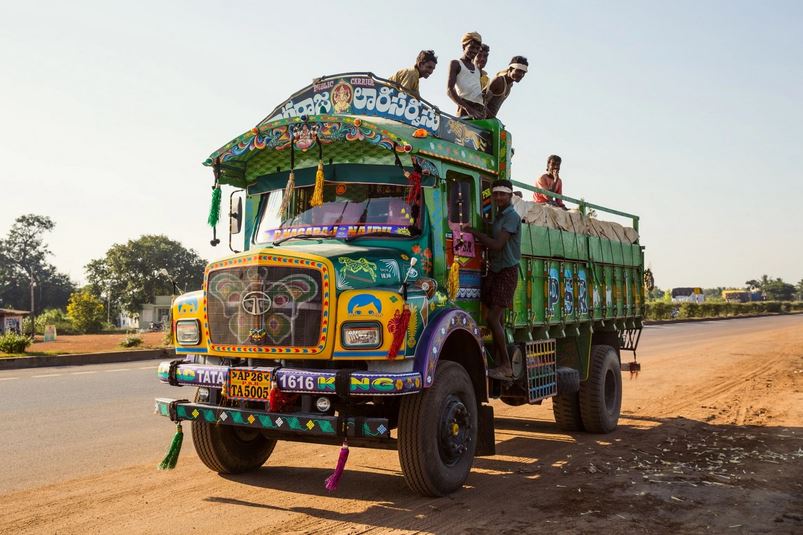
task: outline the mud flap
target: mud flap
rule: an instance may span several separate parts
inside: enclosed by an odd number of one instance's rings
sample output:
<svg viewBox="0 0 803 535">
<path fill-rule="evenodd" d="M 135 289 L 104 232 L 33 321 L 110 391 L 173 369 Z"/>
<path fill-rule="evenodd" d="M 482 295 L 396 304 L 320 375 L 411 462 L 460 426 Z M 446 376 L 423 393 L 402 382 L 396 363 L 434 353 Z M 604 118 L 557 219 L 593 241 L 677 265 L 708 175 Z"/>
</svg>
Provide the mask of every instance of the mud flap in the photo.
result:
<svg viewBox="0 0 803 535">
<path fill-rule="evenodd" d="M 496 454 L 495 449 L 495 439 L 494 416 L 493 406 L 488 405 L 480 405 L 478 415 L 478 424 L 477 443 L 475 452 L 475 456 L 479 457 L 484 456 L 492 456 Z"/>
</svg>

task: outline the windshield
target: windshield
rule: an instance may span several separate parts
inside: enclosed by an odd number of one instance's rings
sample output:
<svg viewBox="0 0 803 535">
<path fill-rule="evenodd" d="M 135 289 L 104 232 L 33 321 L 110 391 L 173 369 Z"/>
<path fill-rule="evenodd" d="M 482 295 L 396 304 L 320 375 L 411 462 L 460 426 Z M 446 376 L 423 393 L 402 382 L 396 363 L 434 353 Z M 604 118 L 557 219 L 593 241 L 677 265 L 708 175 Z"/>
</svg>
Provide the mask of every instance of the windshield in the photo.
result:
<svg viewBox="0 0 803 535">
<path fill-rule="evenodd" d="M 255 241 L 259 243 L 268 243 L 299 236 L 353 238 L 369 234 L 409 236 L 417 232 L 416 216 L 406 202 L 407 187 L 397 185 L 374 184 L 340 184 L 327 185 L 324 195 L 327 202 L 311 208 L 309 202 L 313 192 L 313 186 L 296 188 L 284 218 L 280 218 L 279 212 L 284 194 L 283 190 L 275 190 L 266 194 Z"/>
</svg>

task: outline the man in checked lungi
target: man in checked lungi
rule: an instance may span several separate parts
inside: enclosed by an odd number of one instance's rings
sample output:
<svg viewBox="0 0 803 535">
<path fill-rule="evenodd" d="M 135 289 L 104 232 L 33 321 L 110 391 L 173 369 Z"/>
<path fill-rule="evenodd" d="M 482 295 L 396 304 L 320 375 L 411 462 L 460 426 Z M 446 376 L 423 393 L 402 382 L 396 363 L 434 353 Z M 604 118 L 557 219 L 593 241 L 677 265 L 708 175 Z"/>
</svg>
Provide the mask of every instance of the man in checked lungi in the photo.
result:
<svg viewBox="0 0 803 535">
<path fill-rule="evenodd" d="M 502 321 L 505 310 L 512 307 L 514 295 L 518 282 L 521 236 L 521 220 L 511 203 L 513 192 L 512 182 L 506 180 L 497 180 L 492 185 L 492 197 L 497 210 L 492 226 L 491 237 L 470 227 L 466 228 L 483 245 L 488 249 L 489 271 L 482 284 L 481 297 L 486 307 L 486 322 L 492 333 L 495 351 L 495 368 L 488 370 L 488 376 L 497 380 L 508 381 L 512 380 L 513 371 L 507 349 L 507 342 Z"/>
</svg>

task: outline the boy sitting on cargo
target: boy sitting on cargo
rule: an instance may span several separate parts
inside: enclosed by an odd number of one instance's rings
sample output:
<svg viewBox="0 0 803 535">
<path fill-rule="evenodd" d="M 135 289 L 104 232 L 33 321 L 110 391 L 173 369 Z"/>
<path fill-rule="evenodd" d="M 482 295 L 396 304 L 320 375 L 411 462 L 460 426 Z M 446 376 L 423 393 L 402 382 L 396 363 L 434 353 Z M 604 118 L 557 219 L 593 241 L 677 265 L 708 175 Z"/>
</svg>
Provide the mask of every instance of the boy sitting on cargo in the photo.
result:
<svg viewBox="0 0 803 535">
<path fill-rule="evenodd" d="M 547 165 L 547 172 L 540 177 L 536 183 L 536 187 L 550 191 L 557 194 L 562 195 L 562 182 L 559 176 L 560 167 L 562 161 L 560 156 L 556 155 L 549 155 Z M 557 198 L 550 197 L 536 191 L 533 196 L 533 200 L 538 203 L 550 204 L 565 209 L 567 209 L 562 200 Z"/>
<path fill-rule="evenodd" d="M 521 219 L 512 206 L 513 186 L 509 180 L 497 180 L 492 185 L 492 196 L 497 209 L 492 226 L 491 237 L 468 226 L 466 230 L 472 233 L 477 240 L 489 250 L 489 271 L 483 282 L 481 294 L 482 300 L 487 307 L 486 322 L 492 333 L 494 343 L 496 368 L 488 370 L 488 376 L 497 380 L 508 381 L 512 379 L 513 372 L 507 349 L 507 342 L 502 321 L 505 310 L 512 307 L 514 294 L 518 283 L 521 235 Z"/>
</svg>

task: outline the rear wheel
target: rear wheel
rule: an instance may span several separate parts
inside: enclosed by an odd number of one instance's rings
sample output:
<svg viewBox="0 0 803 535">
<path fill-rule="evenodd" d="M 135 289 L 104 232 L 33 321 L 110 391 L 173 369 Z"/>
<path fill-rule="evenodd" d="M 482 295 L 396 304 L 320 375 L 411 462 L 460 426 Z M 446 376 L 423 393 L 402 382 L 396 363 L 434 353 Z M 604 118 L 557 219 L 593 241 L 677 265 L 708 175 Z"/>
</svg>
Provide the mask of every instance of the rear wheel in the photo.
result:
<svg viewBox="0 0 803 535">
<path fill-rule="evenodd" d="M 622 390 L 621 368 L 616 350 L 612 346 L 602 345 L 592 346 L 589 377 L 586 382 L 581 383 L 579 395 L 581 417 L 583 425 L 587 431 L 595 433 L 609 433 L 617 427 L 621 408 Z"/>
<path fill-rule="evenodd" d="M 400 463 L 406 482 L 411 489 L 425 496 L 443 496 L 460 488 L 467 478 L 473 463 L 477 440 L 477 417 L 478 409 L 472 383 L 466 370 L 459 364 L 449 361 L 440 361 L 437 367 L 433 386 L 417 394 L 403 397 L 400 406 L 398 433 L 398 447 Z"/>
</svg>

